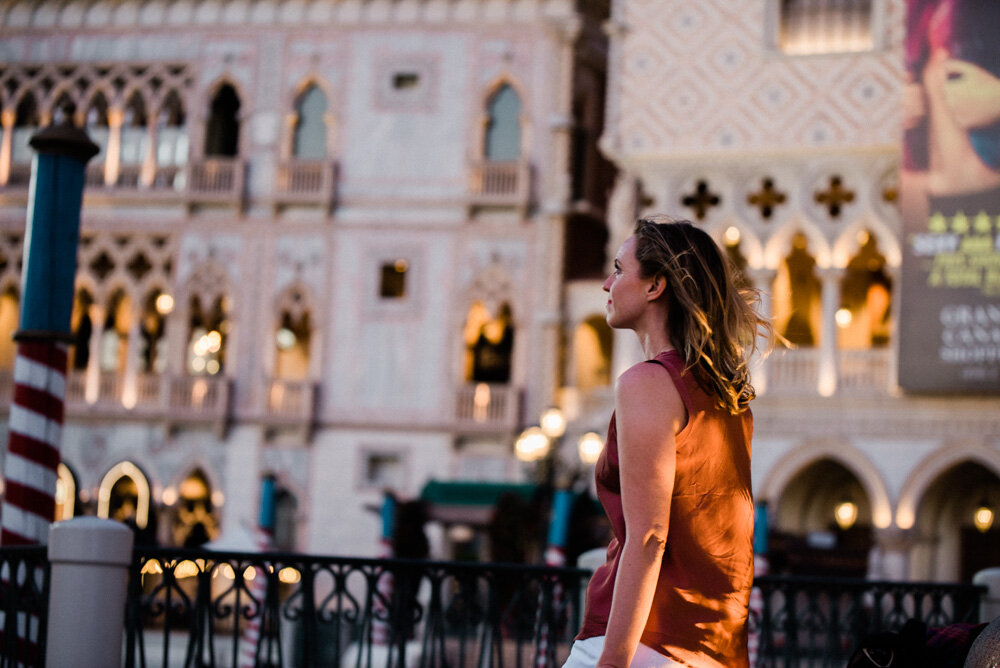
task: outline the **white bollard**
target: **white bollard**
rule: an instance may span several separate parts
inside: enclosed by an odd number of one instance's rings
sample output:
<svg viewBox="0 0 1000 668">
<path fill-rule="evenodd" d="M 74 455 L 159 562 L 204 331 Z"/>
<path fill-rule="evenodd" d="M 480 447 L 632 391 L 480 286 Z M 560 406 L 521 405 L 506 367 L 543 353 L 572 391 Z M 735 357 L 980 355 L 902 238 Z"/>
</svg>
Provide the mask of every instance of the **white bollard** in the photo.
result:
<svg viewBox="0 0 1000 668">
<path fill-rule="evenodd" d="M 132 558 L 133 532 L 120 522 L 92 517 L 80 517 L 51 525 L 47 552 L 51 563 L 51 583 L 47 632 L 46 665 L 50 668 L 73 666 L 77 668 L 102 668 L 121 665 L 128 568 Z"/>
<path fill-rule="evenodd" d="M 1000 617 L 1000 566 L 979 571 L 975 573 L 972 580 L 973 584 L 986 586 L 988 589 L 982 600 L 980 608 L 980 622 L 989 622 Z"/>
</svg>

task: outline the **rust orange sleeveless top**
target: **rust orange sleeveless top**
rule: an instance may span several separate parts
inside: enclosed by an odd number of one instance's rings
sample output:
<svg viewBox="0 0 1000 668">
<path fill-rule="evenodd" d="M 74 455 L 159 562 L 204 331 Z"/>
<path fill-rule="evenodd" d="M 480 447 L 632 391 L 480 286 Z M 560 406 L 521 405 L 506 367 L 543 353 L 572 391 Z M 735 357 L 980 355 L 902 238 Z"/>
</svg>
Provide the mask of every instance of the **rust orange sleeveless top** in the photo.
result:
<svg viewBox="0 0 1000 668">
<path fill-rule="evenodd" d="M 750 465 L 752 417 L 749 409 L 735 416 L 716 406 L 690 374 L 683 373 L 684 363 L 676 351 L 668 351 L 649 361 L 666 367 L 687 409 L 688 423 L 676 436 L 676 470 L 665 552 L 651 610 L 640 641 L 676 661 L 695 666 L 748 667 L 747 632 L 748 605 L 753 576 L 752 532 L 754 520 Z M 588 587 L 583 627 L 576 639 L 605 635 L 621 548 L 627 536 L 621 500 L 615 415 L 612 416 L 605 448 L 596 465 L 597 495 L 611 523 L 613 535 L 604 564 L 596 570 Z"/>
</svg>

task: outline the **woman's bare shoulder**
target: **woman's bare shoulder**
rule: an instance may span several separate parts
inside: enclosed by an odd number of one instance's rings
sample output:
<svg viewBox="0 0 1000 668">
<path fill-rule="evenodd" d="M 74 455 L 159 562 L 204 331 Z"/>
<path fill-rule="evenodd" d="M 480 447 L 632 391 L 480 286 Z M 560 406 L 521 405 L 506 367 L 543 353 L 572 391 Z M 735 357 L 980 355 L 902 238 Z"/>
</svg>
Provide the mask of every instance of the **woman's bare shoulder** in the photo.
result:
<svg viewBox="0 0 1000 668">
<path fill-rule="evenodd" d="M 679 398 L 679 393 L 667 369 L 660 364 L 641 362 L 632 366 L 620 375 L 615 385 L 615 394 L 617 399 L 633 400 L 639 398 L 656 398 L 669 401 Z"/>
</svg>

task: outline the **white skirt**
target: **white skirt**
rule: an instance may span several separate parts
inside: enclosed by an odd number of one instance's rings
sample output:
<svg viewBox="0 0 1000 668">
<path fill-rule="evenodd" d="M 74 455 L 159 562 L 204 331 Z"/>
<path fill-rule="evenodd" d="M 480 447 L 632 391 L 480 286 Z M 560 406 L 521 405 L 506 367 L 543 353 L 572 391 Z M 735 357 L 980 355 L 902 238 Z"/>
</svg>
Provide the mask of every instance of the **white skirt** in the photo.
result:
<svg viewBox="0 0 1000 668">
<path fill-rule="evenodd" d="M 605 640 L 605 636 L 598 636 L 575 641 L 563 668 L 592 668 L 596 666 L 602 652 Z M 640 642 L 630 664 L 630 668 L 667 668 L 684 666 Z"/>
</svg>

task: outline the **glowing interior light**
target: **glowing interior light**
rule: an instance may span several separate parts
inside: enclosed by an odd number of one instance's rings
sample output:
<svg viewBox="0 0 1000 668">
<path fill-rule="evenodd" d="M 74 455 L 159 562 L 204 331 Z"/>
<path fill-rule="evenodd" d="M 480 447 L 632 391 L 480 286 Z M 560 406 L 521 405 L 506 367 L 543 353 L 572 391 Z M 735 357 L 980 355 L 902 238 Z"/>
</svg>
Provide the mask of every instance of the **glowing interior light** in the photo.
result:
<svg viewBox="0 0 1000 668">
<path fill-rule="evenodd" d="M 281 350 L 286 350 L 292 348 L 296 343 L 297 339 L 294 332 L 288 328 L 282 327 L 276 333 L 275 339 L 277 347 Z"/>
<path fill-rule="evenodd" d="M 976 529 L 982 533 L 986 533 L 992 528 L 994 520 L 994 511 L 988 504 L 983 503 L 975 509 L 973 519 Z"/>
<path fill-rule="evenodd" d="M 542 415 L 540 419 L 540 424 L 542 432 L 549 438 L 559 438 L 564 434 L 566 427 L 566 420 L 562 411 L 558 408 L 554 407 L 546 410 Z"/>
<path fill-rule="evenodd" d="M 172 487 L 168 487 L 163 490 L 161 498 L 162 503 L 167 506 L 171 506 L 175 504 L 178 498 L 178 494 L 176 489 Z"/>
<path fill-rule="evenodd" d="M 836 311 L 835 316 L 835 321 L 839 327 L 844 328 L 851 324 L 853 317 L 852 312 L 846 308 L 841 308 Z"/>
<path fill-rule="evenodd" d="M 836 505 L 834 511 L 835 520 L 840 529 L 845 531 L 851 528 L 854 524 L 857 518 L 858 512 L 858 506 L 850 500 L 846 500 Z"/>
<path fill-rule="evenodd" d="M 172 296 L 166 293 L 162 293 L 156 297 L 155 304 L 156 311 L 160 314 L 163 315 L 169 314 L 173 310 L 174 304 L 174 300 Z"/>
<path fill-rule="evenodd" d="M 741 237 L 741 232 L 736 226 L 730 226 L 725 230 L 724 239 L 727 246 L 734 246 L 740 243 Z"/>
<path fill-rule="evenodd" d="M 205 364 L 205 368 L 208 373 L 212 375 L 218 374 L 221 368 L 219 363 L 217 360 L 211 359 Z"/>
<path fill-rule="evenodd" d="M 290 567 L 286 567 L 279 571 L 279 581 L 286 584 L 294 584 L 301 581 L 301 575 L 297 569 Z"/>
</svg>

